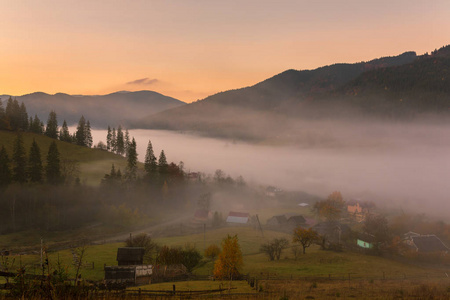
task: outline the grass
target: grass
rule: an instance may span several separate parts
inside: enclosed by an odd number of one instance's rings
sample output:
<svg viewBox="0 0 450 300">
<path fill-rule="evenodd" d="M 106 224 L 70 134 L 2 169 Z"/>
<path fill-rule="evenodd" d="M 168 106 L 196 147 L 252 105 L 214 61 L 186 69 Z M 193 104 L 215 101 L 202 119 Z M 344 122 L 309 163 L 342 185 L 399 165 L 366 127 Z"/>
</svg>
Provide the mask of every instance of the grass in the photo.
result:
<svg viewBox="0 0 450 300">
<path fill-rule="evenodd" d="M 175 285 L 176 291 L 190 291 L 213 290 L 220 289 L 227 288 L 225 289 L 231 288 L 233 293 L 253 293 L 256 291 L 248 285 L 246 281 L 214 281 L 211 280 L 207 281 L 194 281 L 172 282 L 158 283 L 136 287 L 131 288 L 132 290 L 143 289 L 141 290 L 164 291 L 173 291 L 173 285 Z"/>
<path fill-rule="evenodd" d="M 228 234 L 232 235 L 237 234 L 244 258 L 244 265 L 242 273 L 264 278 L 269 274 L 282 278 L 292 278 L 318 276 L 337 278 L 347 278 L 349 274 L 353 278 L 398 278 L 418 276 L 434 276 L 442 273 L 442 271 L 423 268 L 398 262 L 390 259 L 350 252 L 334 252 L 320 250 L 318 246 L 314 245 L 307 249 L 307 254 L 302 254 L 295 260 L 290 249 L 286 249 L 279 261 L 269 261 L 265 255 L 259 252 L 260 245 L 274 238 L 284 237 L 290 240 L 290 235 L 283 233 L 271 231 L 265 231 L 263 237 L 259 231 L 249 227 L 227 227 L 218 229 L 209 229 L 205 235 L 197 234 L 186 236 L 159 238 L 154 240 L 160 245 L 177 246 L 183 246 L 187 244 L 195 245 L 203 254 L 203 245 L 215 244 L 220 246 L 221 242 Z M 116 258 L 117 248 L 123 246 L 123 243 L 112 243 L 114 244 L 92 245 L 87 247 L 82 273 L 84 279 L 99 280 L 104 276 L 103 265 L 117 265 Z M 72 263 L 72 255 L 69 249 L 56 252 L 49 252 L 48 256 L 51 264 L 55 266 L 58 256 L 63 265 L 69 266 L 70 274 L 74 274 Z M 39 253 L 32 255 L 24 255 L 20 257 L 23 265 L 27 265 L 31 270 L 39 261 Z M 196 275 L 210 275 L 213 268 L 212 262 L 206 262 L 193 271 Z M 17 257 L 16 266 L 20 263 Z M 92 262 L 94 262 L 94 267 L 92 270 Z"/>
</svg>

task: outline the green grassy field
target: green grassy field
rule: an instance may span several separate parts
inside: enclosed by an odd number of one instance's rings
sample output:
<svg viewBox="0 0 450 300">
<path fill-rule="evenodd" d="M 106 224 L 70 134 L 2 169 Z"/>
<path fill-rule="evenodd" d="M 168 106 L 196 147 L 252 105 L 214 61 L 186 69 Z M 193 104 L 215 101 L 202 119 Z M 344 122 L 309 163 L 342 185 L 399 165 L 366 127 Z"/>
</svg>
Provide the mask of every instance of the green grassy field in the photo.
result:
<svg viewBox="0 0 450 300">
<path fill-rule="evenodd" d="M 269 261 L 265 255 L 259 252 L 260 245 L 276 237 L 285 237 L 290 241 L 290 235 L 283 233 L 265 230 L 263 237 L 260 231 L 247 227 L 227 227 L 208 231 L 205 235 L 201 234 L 173 237 L 159 238 L 155 241 L 161 245 L 175 246 L 194 245 L 203 254 L 204 245 L 219 244 L 228 234 L 233 235 L 237 234 L 244 258 L 244 265 L 242 273 L 262 278 L 270 277 L 285 278 L 312 277 L 316 276 L 338 278 L 336 277 L 371 278 L 418 277 L 435 276 L 442 275 L 444 271 L 418 267 L 382 257 L 350 252 L 334 252 L 321 250 L 315 245 L 308 248 L 306 254 L 294 259 L 291 249 L 287 249 L 283 252 L 282 257 L 279 261 Z M 88 245 L 81 272 L 84 278 L 92 280 L 100 280 L 104 277 L 103 265 L 117 265 L 116 258 L 117 248 L 123 246 L 123 243 L 112 243 L 114 244 L 94 245 Z M 72 255 L 69 249 L 56 252 L 49 252 L 48 255 L 51 266 L 55 267 L 58 257 L 64 266 L 68 266 L 69 273 L 73 276 Z M 40 272 L 35 267 L 39 262 L 39 253 L 33 255 L 24 255 L 16 258 L 16 267 L 21 259 L 21 265 L 26 265 L 31 272 Z M 210 275 L 213 268 L 212 262 L 206 262 L 193 271 L 196 275 Z"/>
<path fill-rule="evenodd" d="M 69 143 L 56 140 L 57 145 L 60 155 L 61 162 L 68 161 L 73 161 L 77 162 L 79 170 L 79 176 L 81 181 L 86 184 L 93 185 L 99 185 L 101 180 L 106 173 L 109 173 L 112 164 L 114 163 L 117 169 L 125 170 L 126 160 L 122 156 L 98 149 L 93 149 L 76 145 Z M 24 143 L 24 147 L 28 155 L 33 139 L 35 139 L 40 149 L 43 163 L 45 166 L 48 149 L 51 143 L 54 139 L 49 138 L 45 136 L 27 132 L 23 132 L 22 135 Z M 8 131 L 0 131 L 0 146 L 4 146 L 10 158 L 12 157 L 14 143 L 16 139 L 16 133 Z"/>
</svg>

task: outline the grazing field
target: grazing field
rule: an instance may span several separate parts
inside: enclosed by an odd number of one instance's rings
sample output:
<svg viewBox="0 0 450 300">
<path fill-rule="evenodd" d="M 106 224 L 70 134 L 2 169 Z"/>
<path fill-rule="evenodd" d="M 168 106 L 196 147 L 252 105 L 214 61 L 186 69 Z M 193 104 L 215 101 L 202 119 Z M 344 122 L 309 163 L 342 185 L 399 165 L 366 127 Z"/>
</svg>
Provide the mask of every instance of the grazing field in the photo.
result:
<svg viewBox="0 0 450 300">
<path fill-rule="evenodd" d="M 205 234 L 197 234 L 186 236 L 178 236 L 154 239 L 158 244 L 172 246 L 183 246 L 187 244 L 194 245 L 203 254 L 204 245 L 216 244 L 220 246 L 221 241 L 229 234 L 238 236 L 244 259 L 244 265 L 241 273 L 262 279 L 284 278 L 285 279 L 309 277 L 341 278 L 380 279 L 427 277 L 443 277 L 445 273 L 450 274 L 450 270 L 446 271 L 441 269 L 419 267 L 412 264 L 407 264 L 383 257 L 367 255 L 361 253 L 324 251 L 315 245 L 308 248 L 305 255 L 299 255 L 295 260 L 291 248 L 285 249 L 279 261 L 270 261 L 259 249 L 262 244 L 274 238 L 284 237 L 291 241 L 289 234 L 272 231 L 264 231 L 264 237 L 260 231 L 249 227 L 227 227 L 216 229 L 208 229 Z M 111 243 L 113 244 L 93 245 L 87 245 L 81 273 L 84 279 L 100 280 L 104 277 L 103 265 L 117 265 L 116 258 L 117 248 L 123 246 L 123 243 Z M 56 265 L 58 258 L 63 265 L 68 266 L 69 274 L 74 275 L 73 258 L 72 252 L 68 249 L 54 252 L 50 248 L 47 253 L 51 267 Z M 24 265 L 32 272 L 39 272 L 38 265 L 40 258 L 39 253 L 26 255 L 15 256 L 15 266 Z M 198 275 L 211 275 L 214 266 L 211 261 L 204 260 L 193 272 Z"/>
</svg>

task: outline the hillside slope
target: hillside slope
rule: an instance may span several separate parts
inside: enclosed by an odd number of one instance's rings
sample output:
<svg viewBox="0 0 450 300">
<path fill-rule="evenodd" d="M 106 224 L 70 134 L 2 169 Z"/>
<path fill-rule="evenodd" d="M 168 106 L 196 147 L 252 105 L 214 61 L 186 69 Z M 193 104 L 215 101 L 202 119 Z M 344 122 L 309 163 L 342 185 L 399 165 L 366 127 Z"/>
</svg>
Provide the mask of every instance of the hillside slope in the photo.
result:
<svg viewBox="0 0 450 300">
<path fill-rule="evenodd" d="M 222 137 L 229 137 L 241 139 L 258 139 L 261 134 L 266 134 L 273 129 L 272 123 L 279 125 L 285 123 L 286 115 L 295 115 L 304 110 L 314 96 L 329 92 L 356 78 L 365 71 L 410 63 L 415 60 L 417 56 L 414 52 L 407 52 L 398 56 L 381 58 L 370 61 L 353 64 L 337 64 L 316 69 L 302 71 L 288 70 L 253 86 L 219 93 L 208 97 L 203 100 L 180 107 L 168 110 L 142 119 L 134 123 L 134 127 L 176 130 L 188 130 L 203 134 Z"/>
<path fill-rule="evenodd" d="M 50 111 L 54 110 L 57 114 L 60 125 L 65 119 L 69 125 L 76 124 L 82 114 L 87 120 L 91 120 L 91 126 L 104 128 L 108 125 L 115 126 L 118 124 L 126 125 L 132 120 L 185 104 L 185 103 L 174 98 L 168 97 L 152 91 L 139 91 L 135 92 L 118 92 L 106 95 L 92 96 L 77 95 L 77 96 L 60 93 L 54 95 L 38 92 L 21 96 L 14 96 L 19 102 L 24 102 L 29 116 L 33 116 L 37 114 L 39 118 L 45 122 Z M 4 95 L 0 97 L 5 102 L 9 97 L 9 95 Z"/>
<path fill-rule="evenodd" d="M 30 147 L 34 138 L 40 149 L 42 158 L 43 165 L 45 166 L 47 153 L 50 145 L 52 141 L 56 141 L 58 149 L 60 153 L 61 166 L 71 172 L 74 178 L 79 177 L 82 183 L 93 185 L 99 185 L 105 173 L 109 173 L 113 163 L 117 169 L 125 170 L 126 160 L 122 156 L 98 149 L 93 149 L 73 144 L 52 139 L 46 136 L 27 132 L 21 133 L 23 138 L 24 146 L 28 158 Z M 13 150 L 13 146 L 16 139 L 17 133 L 9 131 L 0 131 L 0 147 L 4 146 L 11 160 Z"/>
</svg>

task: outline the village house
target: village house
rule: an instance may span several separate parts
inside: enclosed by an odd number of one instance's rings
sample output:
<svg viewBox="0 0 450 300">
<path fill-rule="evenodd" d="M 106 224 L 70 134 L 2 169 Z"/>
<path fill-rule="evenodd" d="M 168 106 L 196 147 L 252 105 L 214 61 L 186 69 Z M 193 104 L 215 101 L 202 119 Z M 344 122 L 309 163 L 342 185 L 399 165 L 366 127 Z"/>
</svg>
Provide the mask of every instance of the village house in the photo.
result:
<svg viewBox="0 0 450 300">
<path fill-rule="evenodd" d="M 270 227 L 276 228 L 284 226 L 287 224 L 287 219 L 285 215 L 277 215 L 279 216 L 274 216 L 267 220 L 266 225 Z"/>
<path fill-rule="evenodd" d="M 235 212 L 230 211 L 227 217 L 226 222 L 228 224 L 247 224 L 249 221 L 249 213 Z"/>
<path fill-rule="evenodd" d="M 357 222 L 363 222 L 368 214 L 369 214 L 369 209 L 368 205 L 364 204 L 360 204 L 360 202 L 355 200 L 352 200 L 348 202 L 347 207 L 347 211 L 350 217 L 351 218 Z"/>
<path fill-rule="evenodd" d="M 365 249 L 373 249 L 375 244 L 375 237 L 372 235 L 365 233 L 359 233 L 357 237 L 357 246 L 358 246 Z"/>
<path fill-rule="evenodd" d="M 437 252 L 445 253 L 449 253 L 450 249 L 435 235 L 421 235 L 414 233 L 410 232 L 405 235 L 405 242 L 410 248 L 417 252 L 422 253 L 439 253 Z"/>
</svg>

